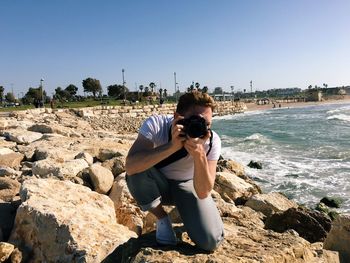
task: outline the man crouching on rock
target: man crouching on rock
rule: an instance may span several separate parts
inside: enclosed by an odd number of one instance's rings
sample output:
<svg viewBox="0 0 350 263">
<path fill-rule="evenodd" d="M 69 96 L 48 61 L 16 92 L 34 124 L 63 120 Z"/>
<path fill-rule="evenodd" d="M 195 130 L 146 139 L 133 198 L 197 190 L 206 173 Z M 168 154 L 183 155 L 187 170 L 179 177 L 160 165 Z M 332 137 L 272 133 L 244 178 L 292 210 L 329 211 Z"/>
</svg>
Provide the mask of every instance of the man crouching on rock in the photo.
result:
<svg viewBox="0 0 350 263">
<path fill-rule="evenodd" d="M 154 115 L 148 118 L 141 126 L 138 137 L 130 149 L 126 161 L 127 185 L 132 195 L 143 211 L 150 211 L 157 217 L 156 232 L 156 239 L 159 244 L 168 245 L 176 245 L 177 240 L 171 224 L 170 218 L 164 210 L 162 205 L 176 205 L 188 234 L 192 240 L 199 248 L 209 251 L 215 250 L 223 239 L 223 224 L 219 213 L 210 193 L 213 188 L 216 174 L 216 166 L 221 152 L 221 141 L 218 135 L 210 129 L 215 102 L 209 95 L 198 91 L 194 91 L 181 96 L 174 116 Z"/>
</svg>

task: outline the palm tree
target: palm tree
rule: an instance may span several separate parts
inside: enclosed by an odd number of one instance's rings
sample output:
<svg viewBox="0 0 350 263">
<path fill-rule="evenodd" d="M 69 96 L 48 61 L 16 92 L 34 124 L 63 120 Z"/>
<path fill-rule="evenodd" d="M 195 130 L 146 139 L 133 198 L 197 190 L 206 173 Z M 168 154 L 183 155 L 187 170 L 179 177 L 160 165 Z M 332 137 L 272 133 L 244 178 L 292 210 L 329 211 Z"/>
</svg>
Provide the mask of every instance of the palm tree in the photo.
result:
<svg viewBox="0 0 350 263">
<path fill-rule="evenodd" d="M 204 86 L 202 90 L 203 93 L 207 93 L 208 91 L 208 87 L 206 86 Z"/>
<path fill-rule="evenodd" d="M 142 92 L 144 87 L 142 86 L 144 85 L 139 85 L 140 95 L 139 96 L 140 102 L 142 99 Z"/>
<path fill-rule="evenodd" d="M 144 87 L 142 86 L 144 85 L 140 85 L 139 87 L 141 94 L 142 92 Z"/>
<path fill-rule="evenodd" d="M 154 89 L 156 86 L 157 85 L 153 82 L 152 81 L 149 85 L 151 89 L 152 95 L 154 93 Z"/>
<path fill-rule="evenodd" d="M 159 90 L 160 98 L 162 98 L 163 89 L 161 87 Z"/>
<path fill-rule="evenodd" d="M 197 82 L 196 81 L 195 86 L 197 89 L 198 90 L 200 86 L 201 85 Z"/>
<path fill-rule="evenodd" d="M 164 96 L 166 99 L 167 95 L 167 89 L 164 89 L 163 93 L 164 91 Z"/>
<path fill-rule="evenodd" d="M 144 96 L 149 96 L 149 87 L 147 86 L 145 87 L 144 88 Z"/>
</svg>

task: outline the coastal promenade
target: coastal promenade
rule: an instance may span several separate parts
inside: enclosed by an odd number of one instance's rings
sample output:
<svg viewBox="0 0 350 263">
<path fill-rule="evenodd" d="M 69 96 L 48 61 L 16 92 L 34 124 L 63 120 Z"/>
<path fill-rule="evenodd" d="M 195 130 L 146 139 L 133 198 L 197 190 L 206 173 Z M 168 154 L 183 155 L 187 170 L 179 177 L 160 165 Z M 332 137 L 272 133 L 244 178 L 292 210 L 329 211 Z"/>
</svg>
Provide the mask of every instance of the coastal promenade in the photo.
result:
<svg viewBox="0 0 350 263">
<path fill-rule="evenodd" d="M 176 104 L 165 104 L 161 105 L 149 105 L 141 106 L 137 105 L 123 106 L 101 106 L 85 108 L 73 109 L 76 114 L 81 117 L 89 117 L 99 115 L 128 118 L 126 117 L 137 118 L 145 118 L 153 114 L 173 114 L 176 109 Z M 217 102 L 217 108 L 215 109 L 214 116 L 221 115 L 227 115 L 232 114 L 241 113 L 247 110 L 245 103 L 237 102 L 226 101 L 224 102 Z"/>
</svg>

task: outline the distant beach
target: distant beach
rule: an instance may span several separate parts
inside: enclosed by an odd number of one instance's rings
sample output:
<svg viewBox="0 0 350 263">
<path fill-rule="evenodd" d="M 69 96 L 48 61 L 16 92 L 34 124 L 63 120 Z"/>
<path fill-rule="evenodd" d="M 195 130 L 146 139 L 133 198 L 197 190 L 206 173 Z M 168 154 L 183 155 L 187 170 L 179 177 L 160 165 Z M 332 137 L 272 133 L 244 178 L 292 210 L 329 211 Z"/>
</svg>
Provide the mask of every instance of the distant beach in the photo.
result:
<svg viewBox="0 0 350 263">
<path fill-rule="evenodd" d="M 281 103 L 281 107 L 284 108 L 292 108 L 299 107 L 312 106 L 326 104 L 339 104 L 350 103 L 350 96 L 348 95 L 343 99 L 330 99 L 319 102 L 297 102 L 285 103 Z M 255 103 L 246 103 L 247 109 L 246 111 L 266 110 L 272 109 L 273 108 L 273 104 L 258 105 Z M 275 108 L 279 108 L 279 104 L 277 103 Z"/>
</svg>

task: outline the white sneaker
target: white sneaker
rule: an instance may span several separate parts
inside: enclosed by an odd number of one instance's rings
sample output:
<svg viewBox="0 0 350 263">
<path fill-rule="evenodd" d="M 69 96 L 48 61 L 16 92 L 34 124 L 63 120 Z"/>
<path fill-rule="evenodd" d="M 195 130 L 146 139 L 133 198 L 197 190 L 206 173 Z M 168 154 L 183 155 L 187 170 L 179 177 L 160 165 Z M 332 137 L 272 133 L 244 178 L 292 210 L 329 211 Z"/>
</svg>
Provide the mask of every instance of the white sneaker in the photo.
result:
<svg viewBox="0 0 350 263">
<path fill-rule="evenodd" d="M 168 215 L 166 217 L 159 219 L 156 224 L 156 240 L 159 244 L 166 245 L 176 245 L 177 243 L 177 239 L 174 231 L 173 230 L 171 222 Z"/>
</svg>

